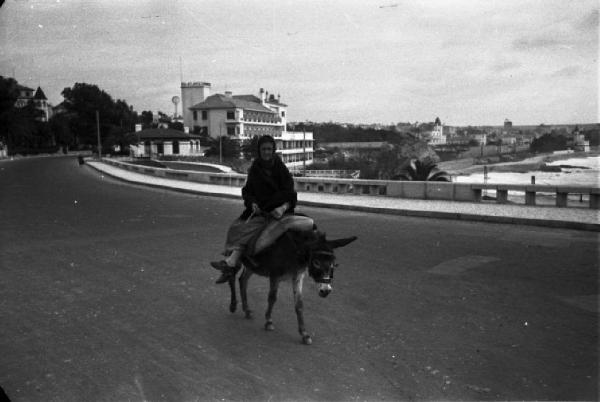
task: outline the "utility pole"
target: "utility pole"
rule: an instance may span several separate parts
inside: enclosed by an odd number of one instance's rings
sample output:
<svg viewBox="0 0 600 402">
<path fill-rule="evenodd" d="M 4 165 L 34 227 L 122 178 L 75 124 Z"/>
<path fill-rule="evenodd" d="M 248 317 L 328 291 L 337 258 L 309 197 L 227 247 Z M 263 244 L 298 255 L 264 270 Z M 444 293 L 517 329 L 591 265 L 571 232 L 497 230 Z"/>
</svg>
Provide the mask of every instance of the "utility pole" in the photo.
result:
<svg viewBox="0 0 600 402">
<path fill-rule="evenodd" d="M 304 126 L 303 129 L 303 176 L 306 176 L 306 134 Z"/>
<path fill-rule="evenodd" d="M 219 145 L 219 159 L 221 165 L 222 163 L 222 125 L 220 125 Z"/>
<path fill-rule="evenodd" d="M 98 152 L 98 156 L 100 161 L 102 159 L 101 150 L 101 139 L 100 135 L 99 116 L 99 112 L 100 111 L 96 110 L 96 114 L 97 132 Z"/>
</svg>

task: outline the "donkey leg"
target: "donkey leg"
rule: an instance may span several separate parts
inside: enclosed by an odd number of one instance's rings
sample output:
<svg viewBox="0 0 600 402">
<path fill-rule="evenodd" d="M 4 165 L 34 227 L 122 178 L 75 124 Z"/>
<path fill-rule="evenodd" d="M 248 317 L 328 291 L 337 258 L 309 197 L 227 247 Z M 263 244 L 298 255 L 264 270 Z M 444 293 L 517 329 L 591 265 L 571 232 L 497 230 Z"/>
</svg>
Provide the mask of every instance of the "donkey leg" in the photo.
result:
<svg viewBox="0 0 600 402">
<path fill-rule="evenodd" d="M 247 288 L 249 279 L 252 274 L 252 272 L 244 267 L 244 269 L 239 279 L 240 292 L 242 303 L 242 309 L 245 314 L 245 318 L 249 319 L 252 318 L 252 310 L 248 307 L 247 292 Z"/>
<path fill-rule="evenodd" d="M 277 298 L 278 287 L 279 283 L 278 279 L 271 277 L 270 280 L 270 288 L 268 296 L 268 307 L 265 315 L 266 321 L 265 326 L 265 330 L 269 331 L 273 331 L 275 327 L 274 327 L 272 319 L 272 311 Z"/>
<path fill-rule="evenodd" d="M 232 314 L 236 311 L 237 307 L 237 300 L 235 282 L 235 275 L 232 275 L 228 280 L 228 282 L 230 290 L 230 303 L 229 310 Z"/>
<path fill-rule="evenodd" d="M 293 282 L 293 289 L 295 305 L 295 309 L 298 323 L 298 329 L 300 334 L 302 338 L 302 342 L 307 345 L 312 344 L 312 339 L 306 330 L 304 321 L 303 312 L 302 285 L 303 287 L 304 272 L 294 277 Z"/>
</svg>

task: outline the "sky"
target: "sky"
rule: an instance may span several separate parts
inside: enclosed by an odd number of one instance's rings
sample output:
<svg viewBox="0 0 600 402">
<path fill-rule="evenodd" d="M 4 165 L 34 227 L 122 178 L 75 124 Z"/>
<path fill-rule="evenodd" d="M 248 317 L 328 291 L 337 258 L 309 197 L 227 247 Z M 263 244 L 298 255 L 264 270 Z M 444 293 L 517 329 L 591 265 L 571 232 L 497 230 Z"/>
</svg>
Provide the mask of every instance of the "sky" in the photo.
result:
<svg viewBox="0 0 600 402">
<path fill-rule="evenodd" d="M 255 94 L 262 88 L 271 93 L 281 95 L 281 102 L 288 104 L 288 121 L 363 123 L 432 122 L 438 116 L 445 125 L 502 125 L 506 118 L 516 125 L 599 123 L 598 80 L 599 26 L 599 1 L 591 0 L 191 0 L 6 0 L 0 9 L 0 75 L 15 78 L 20 84 L 33 88 L 41 87 L 53 105 L 62 102 L 61 90 L 80 82 L 96 85 L 116 99 L 122 99 L 139 112 L 146 110 L 174 113 L 173 96 L 180 95 L 181 80 L 211 82 L 211 94 L 231 91 L 234 95 Z"/>
</svg>

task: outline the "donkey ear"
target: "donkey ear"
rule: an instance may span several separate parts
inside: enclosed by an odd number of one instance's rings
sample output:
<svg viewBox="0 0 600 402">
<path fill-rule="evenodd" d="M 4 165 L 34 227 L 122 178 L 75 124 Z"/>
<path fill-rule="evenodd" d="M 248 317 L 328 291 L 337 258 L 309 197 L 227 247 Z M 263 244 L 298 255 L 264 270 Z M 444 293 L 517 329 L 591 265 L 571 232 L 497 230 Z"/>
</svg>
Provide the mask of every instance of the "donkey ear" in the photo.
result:
<svg viewBox="0 0 600 402">
<path fill-rule="evenodd" d="M 326 242 L 329 247 L 333 248 L 337 248 L 345 246 L 352 242 L 356 240 L 357 239 L 356 235 L 351 237 L 333 240 L 329 240 Z"/>
</svg>

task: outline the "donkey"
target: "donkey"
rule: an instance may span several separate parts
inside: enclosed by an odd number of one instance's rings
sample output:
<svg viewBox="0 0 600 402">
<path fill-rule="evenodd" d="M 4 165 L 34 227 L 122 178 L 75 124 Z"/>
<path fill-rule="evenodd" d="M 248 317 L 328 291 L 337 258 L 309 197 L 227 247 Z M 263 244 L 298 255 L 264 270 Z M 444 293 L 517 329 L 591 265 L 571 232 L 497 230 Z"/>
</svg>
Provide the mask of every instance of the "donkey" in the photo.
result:
<svg viewBox="0 0 600 402">
<path fill-rule="evenodd" d="M 307 269 L 309 275 L 318 285 L 318 295 L 326 298 L 332 289 L 332 282 L 336 258 L 333 249 L 347 245 L 358 238 L 354 236 L 335 240 L 327 240 L 325 234 L 314 230 L 300 232 L 294 231 L 287 231 L 270 246 L 253 257 L 242 256 L 243 268 L 239 277 L 239 284 L 242 303 L 242 308 L 246 318 L 251 319 L 253 312 L 248 306 L 247 295 L 247 289 L 249 278 L 254 274 L 270 278 L 270 287 L 268 298 L 268 307 L 265 314 L 266 322 L 264 327 L 268 331 L 273 331 L 272 311 L 277 298 L 279 283 L 286 280 L 291 280 L 292 284 L 299 332 L 302 338 L 302 342 L 307 345 L 312 344 L 312 338 L 306 330 L 304 322 L 302 292 L 303 282 Z M 231 293 L 230 306 L 230 312 L 235 312 L 237 308 L 237 302 L 235 284 L 235 274 L 228 281 Z"/>
</svg>

